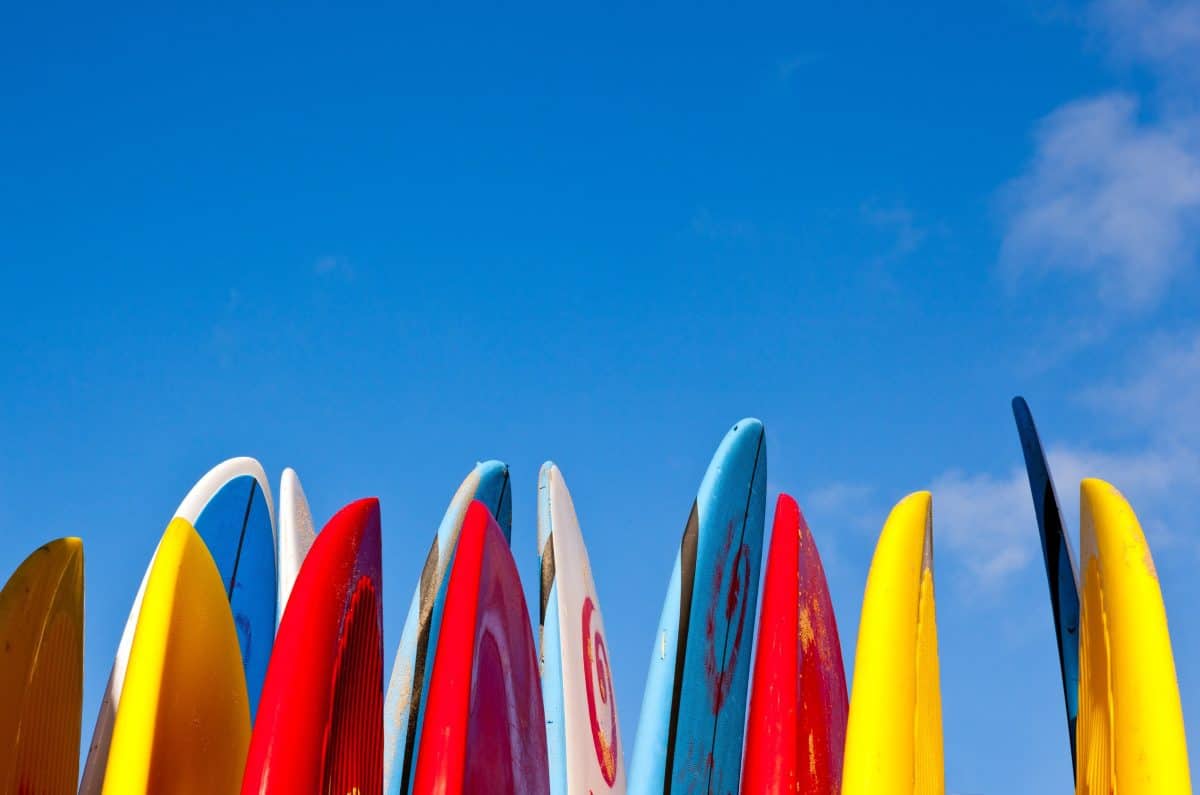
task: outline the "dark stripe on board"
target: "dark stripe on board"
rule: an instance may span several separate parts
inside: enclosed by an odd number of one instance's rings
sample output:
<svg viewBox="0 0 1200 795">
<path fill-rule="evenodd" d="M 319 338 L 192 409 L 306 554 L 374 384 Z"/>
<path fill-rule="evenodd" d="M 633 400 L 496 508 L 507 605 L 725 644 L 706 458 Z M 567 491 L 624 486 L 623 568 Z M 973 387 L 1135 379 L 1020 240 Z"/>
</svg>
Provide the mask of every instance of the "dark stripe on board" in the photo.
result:
<svg viewBox="0 0 1200 795">
<path fill-rule="evenodd" d="M 233 591 L 236 580 L 245 538 L 249 517 L 254 500 L 258 490 L 258 480 L 252 477 L 252 485 L 244 513 L 239 537 L 237 550 L 227 592 L 227 598 L 232 599 Z"/>
<path fill-rule="evenodd" d="M 678 727 L 682 690 L 684 666 L 689 627 L 695 575 L 698 538 L 698 506 L 695 499 L 681 540 L 680 553 L 681 573 L 679 618 L 674 677 L 665 762 L 663 789 L 664 795 L 670 795 L 672 773 Z"/>
</svg>

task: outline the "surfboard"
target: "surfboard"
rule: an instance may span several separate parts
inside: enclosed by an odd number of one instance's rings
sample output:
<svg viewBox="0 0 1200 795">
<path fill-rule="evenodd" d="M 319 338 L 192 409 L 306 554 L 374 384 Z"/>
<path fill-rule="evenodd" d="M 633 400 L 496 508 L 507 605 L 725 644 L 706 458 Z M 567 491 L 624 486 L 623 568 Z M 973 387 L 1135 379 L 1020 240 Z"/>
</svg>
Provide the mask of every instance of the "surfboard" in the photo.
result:
<svg viewBox="0 0 1200 795">
<path fill-rule="evenodd" d="M 1056 493 L 1033 417 L 1025 400 L 1019 396 L 1013 398 L 1012 407 L 1022 447 L 1042 548 L 1058 649 L 1073 772 L 1076 766 L 1076 725 L 1078 710 L 1079 672 L 1079 618 L 1080 608 L 1077 571 Z"/>
<path fill-rule="evenodd" d="M 158 547 L 147 581 L 128 659 L 122 694 L 113 729 L 103 787 L 104 795 L 229 793 L 237 790 L 250 732 L 249 705 L 236 628 L 228 599 L 227 586 L 201 537 L 187 521 L 178 517 L 170 523 Z"/>
<path fill-rule="evenodd" d="M 541 469 L 538 486 L 538 541 L 540 561 L 540 649 L 541 679 L 549 759 L 550 791 L 553 795 L 625 793 L 625 774 L 614 687 L 604 626 L 589 561 L 571 497 L 559 468 L 549 461 Z"/>
<path fill-rule="evenodd" d="M 296 472 L 290 468 L 285 468 L 280 479 L 278 526 L 279 531 L 277 563 L 278 579 L 277 614 L 276 625 L 281 619 L 294 582 L 303 560 L 315 538 L 315 530 L 308 503 Z"/>
<path fill-rule="evenodd" d="M 444 612 L 435 655 L 412 791 L 420 795 L 545 795 L 549 792 L 545 724 L 534 644 L 520 579 L 506 538 L 484 504 L 474 500 L 467 509 L 449 577 Z"/>
<path fill-rule="evenodd" d="M 905 497 L 893 508 L 881 532 L 868 575 L 860 621 L 847 726 L 842 784 L 842 795 L 941 795 L 944 791 L 944 763 L 935 602 L 933 585 L 932 502 L 930 492 L 916 492 Z"/>
<path fill-rule="evenodd" d="M 1102 480 L 1084 479 L 1081 485 L 1081 558 L 1083 581 L 1081 628 L 1077 783 L 1079 795 L 1152 795 L 1192 792 L 1183 716 L 1166 615 L 1156 569 L 1141 526 L 1131 507 L 1118 490 Z"/>
<path fill-rule="evenodd" d="M 0 793 L 74 793 L 78 772 L 82 690 L 83 605 L 83 548 L 79 538 L 61 538 L 41 546 L 25 559 L 0 590 L 0 648 L 4 651 L 0 674 L 0 776 Z"/>
<path fill-rule="evenodd" d="M 379 793 L 382 787 L 382 598 L 380 516 L 378 500 L 366 499 L 351 503 L 336 514 L 319 533 L 302 564 L 281 621 L 249 747 L 241 789 L 242 795 L 276 793 Z"/>
<path fill-rule="evenodd" d="M 174 514 L 190 523 L 203 538 L 218 567 L 234 612 L 253 719 L 274 636 L 277 590 L 275 568 L 275 520 L 271 492 L 261 465 L 250 457 L 228 459 L 212 469 L 190 490 Z M 80 795 L 97 795 L 103 783 L 113 725 L 120 700 L 133 636 L 154 557 L 151 558 L 123 631 L 94 728 L 80 788 Z"/>
<path fill-rule="evenodd" d="M 491 511 L 506 539 L 511 535 L 511 493 L 507 465 L 493 460 L 477 464 L 457 489 L 440 523 L 412 597 L 390 678 L 385 705 L 385 755 L 384 759 L 385 791 L 390 795 L 408 795 L 412 790 L 412 781 L 424 712 L 423 696 L 427 692 L 441 624 L 447 585 L 447 578 L 467 508 L 472 500 L 478 499 Z"/>
<path fill-rule="evenodd" d="M 752 639 L 754 634 L 765 503 L 766 457 L 764 428 L 757 419 L 744 419 L 725 435 L 705 474 L 683 534 L 655 638 L 628 780 L 628 791 L 637 795 L 701 792 L 735 792 L 739 784 Z"/>
<path fill-rule="evenodd" d="M 803 793 L 807 795 L 840 795 L 848 706 L 847 689 L 837 625 L 820 556 L 808 526 L 794 498 L 782 493 L 777 502 L 764 580 L 743 765 L 742 793 Z"/>
</svg>

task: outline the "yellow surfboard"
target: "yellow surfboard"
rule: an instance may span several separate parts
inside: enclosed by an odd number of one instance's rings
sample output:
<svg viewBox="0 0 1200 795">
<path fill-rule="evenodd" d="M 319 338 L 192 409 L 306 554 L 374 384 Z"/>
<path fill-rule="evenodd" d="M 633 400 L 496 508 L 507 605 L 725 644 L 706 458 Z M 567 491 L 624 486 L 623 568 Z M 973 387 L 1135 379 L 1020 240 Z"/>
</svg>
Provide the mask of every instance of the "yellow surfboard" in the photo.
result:
<svg viewBox="0 0 1200 795">
<path fill-rule="evenodd" d="M 177 518 L 170 523 L 157 550 L 149 575 L 132 645 L 121 698 L 117 711 L 103 789 L 104 795 L 238 793 L 250 735 L 249 704 L 238 639 L 226 589 L 214 561 L 200 536 L 186 520 Z"/>
<path fill-rule="evenodd" d="M 1081 482 L 1081 579 L 1080 694 L 1077 727 L 1078 758 L 1077 785 L 1079 795 L 1156 795 L 1191 792 L 1184 723 L 1165 610 L 1154 564 L 1140 525 L 1131 507 L 1117 489 L 1102 480 L 1086 479 Z"/>
<path fill-rule="evenodd" d="M 74 793 L 78 774 L 82 689 L 83 602 L 83 545 L 79 538 L 62 538 L 41 546 L 18 567 L 0 593 L 0 646 L 4 651 L 0 667 L 0 786 L 3 793 Z"/>
<path fill-rule="evenodd" d="M 944 791 L 943 739 L 932 559 L 931 494 L 917 491 L 895 505 L 885 524 L 876 547 L 865 590 L 855 659 L 843 767 L 843 795 L 942 795 Z"/>
</svg>

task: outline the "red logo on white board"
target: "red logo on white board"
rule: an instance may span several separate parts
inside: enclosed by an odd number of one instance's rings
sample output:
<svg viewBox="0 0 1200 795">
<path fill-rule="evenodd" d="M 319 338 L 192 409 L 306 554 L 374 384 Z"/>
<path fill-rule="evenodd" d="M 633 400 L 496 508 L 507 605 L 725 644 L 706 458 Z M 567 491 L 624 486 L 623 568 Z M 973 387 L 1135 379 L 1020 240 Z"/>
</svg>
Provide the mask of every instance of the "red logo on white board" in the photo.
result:
<svg viewBox="0 0 1200 795">
<path fill-rule="evenodd" d="M 584 602 L 581 615 L 584 675 L 591 730 L 598 762 L 605 782 L 611 787 L 615 783 L 618 752 L 618 731 L 611 671 L 605 642 L 601 629 L 592 629 L 592 618 L 595 612 L 595 605 L 588 596 Z"/>
</svg>

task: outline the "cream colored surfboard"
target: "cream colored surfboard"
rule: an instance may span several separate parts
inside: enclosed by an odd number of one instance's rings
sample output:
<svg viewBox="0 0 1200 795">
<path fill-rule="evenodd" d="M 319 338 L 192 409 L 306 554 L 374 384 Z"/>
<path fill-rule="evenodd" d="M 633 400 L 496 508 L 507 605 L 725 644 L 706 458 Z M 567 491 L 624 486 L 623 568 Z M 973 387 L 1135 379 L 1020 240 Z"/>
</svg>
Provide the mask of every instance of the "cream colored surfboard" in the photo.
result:
<svg viewBox="0 0 1200 795">
<path fill-rule="evenodd" d="M 548 462 L 542 468 L 539 480 L 538 533 L 541 562 L 541 605 L 540 662 L 547 731 L 551 788 L 553 794 L 582 793 L 623 795 L 626 788 L 623 748 L 620 742 L 616 701 L 603 621 L 586 550 L 570 494 L 558 466 Z"/>
<path fill-rule="evenodd" d="M 278 580 L 277 625 L 283 614 L 297 574 L 304 559 L 315 538 L 315 530 L 308 503 L 296 472 L 290 468 L 285 468 L 281 476 L 279 496 Z"/>
</svg>

